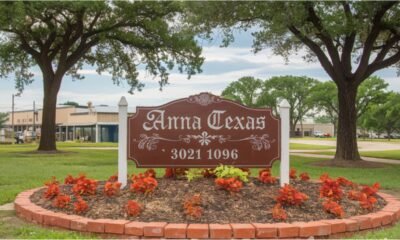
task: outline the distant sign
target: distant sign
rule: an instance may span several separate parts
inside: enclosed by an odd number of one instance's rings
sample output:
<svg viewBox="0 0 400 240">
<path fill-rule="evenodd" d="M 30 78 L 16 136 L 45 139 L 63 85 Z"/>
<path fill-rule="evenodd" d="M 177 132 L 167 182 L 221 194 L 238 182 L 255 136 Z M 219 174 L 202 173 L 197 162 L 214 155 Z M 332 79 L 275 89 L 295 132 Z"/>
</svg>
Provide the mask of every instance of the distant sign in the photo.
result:
<svg viewBox="0 0 400 240">
<path fill-rule="evenodd" d="M 135 115 L 128 119 L 128 158 L 135 161 L 138 167 L 214 167 L 220 164 L 242 167 L 271 167 L 274 160 L 280 159 L 280 120 L 273 115 L 271 109 L 265 108 L 249 108 L 233 101 L 223 99 L 217 96 L 207 93 L 200 94 L 181 99 L 156 107 L 137 107 Z"/>
</svg>

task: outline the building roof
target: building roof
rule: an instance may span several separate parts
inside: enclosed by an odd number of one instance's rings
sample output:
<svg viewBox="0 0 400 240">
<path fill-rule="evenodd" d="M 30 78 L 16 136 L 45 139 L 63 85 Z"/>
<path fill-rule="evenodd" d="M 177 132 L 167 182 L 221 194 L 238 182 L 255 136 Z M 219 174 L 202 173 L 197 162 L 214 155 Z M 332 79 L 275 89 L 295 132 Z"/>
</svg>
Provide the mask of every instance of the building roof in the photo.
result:
<svg viewBox="0 0 400 240">
<path fill-rule="evenodd" d="M 111 113 L 118 114 L 118 106 L 112 106 L 100 105 L 98 106 L 93 106 L 93 107 L 89 109 L 89 108 L 80 109 L 74 113 L 71 113 L 71 115 L 73 115 L 86 114 L 90 112 L 97 113 Z M 128 109 L 128 112 L 132 113 L 134 109 Z"/>
</svg>

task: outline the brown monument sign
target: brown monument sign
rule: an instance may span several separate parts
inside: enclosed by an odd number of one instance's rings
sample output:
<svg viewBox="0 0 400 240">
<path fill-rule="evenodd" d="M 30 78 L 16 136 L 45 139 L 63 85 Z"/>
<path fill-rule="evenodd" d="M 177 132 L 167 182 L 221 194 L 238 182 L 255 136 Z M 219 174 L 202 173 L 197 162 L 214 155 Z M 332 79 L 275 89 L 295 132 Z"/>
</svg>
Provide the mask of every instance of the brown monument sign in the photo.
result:
<svg viewBox="0 0 400 240">
<path fill-rule="evenodd" d="M 135 161 L 138 167 L 214 167 L 220 164 L 242 167 L 270 167 L 274 160 L 280 159 L 280 120 L 273 115 L 271 109 L 263 108 L 249 108 L 233 101 L 223 99 L 205 92 L 200 94 L 181 99 L 156 107 L 137 107 L 135 115 L 128 119 L 128 158 Z"/>
</svg>

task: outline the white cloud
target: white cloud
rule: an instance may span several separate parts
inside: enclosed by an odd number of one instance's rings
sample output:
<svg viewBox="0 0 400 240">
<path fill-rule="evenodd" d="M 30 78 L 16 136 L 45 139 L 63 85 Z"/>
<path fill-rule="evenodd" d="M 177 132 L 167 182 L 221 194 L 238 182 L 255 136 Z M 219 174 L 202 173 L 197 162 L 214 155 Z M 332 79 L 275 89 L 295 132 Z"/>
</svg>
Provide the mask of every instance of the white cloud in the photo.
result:
<svg viewBox="0 0 400 240">
<path fill-rule="evenodd" d="M 141 105 L 142 106 L 155 105 L 159 105 L 167 102 L 174 99 L 187 97 L 191 95 L 199 93 L 199 88 L 184 86 L 167 86 L 164 91 L 160 91 L 159 88 L 145 88 L 142 92 L 137 92 L 132 95 L 126 93 L 126 91 L 121 91 L 110 94 L 106 94 L 104 95 L 92 93 L 87 93 L 82 96 L 82 94 L 71 91 L 64 91 L 58 95 L 59 102 L 70 101 L 75 101 L 84 104 L 90 100 L 94 105 L 105 104 L 112 106 L 116 106 L 119 100 L 124 95 L 127 99 L 130 107 Z M 210 92 L 214 94 L 220 94 L 219 90 L 211 90 L 201 89 L 201 91 L 205 91 Z"/>
<path fill-rule="evenodd" d="M 195 75 L 188 81 L 186 74 L 170 73 L 170 84 L 164 87 L 164 90 L 160 92 L 156 83 L 158 79 L 153 77 L 143 69 L 139 69 L 139 78 L 147 85 L 142 92 L 137 92 L 133 95 L 127 94 L 128 86 L 114 86 L 109 79 L 112 74 L 105 72 L 100 79 L 95 69 L 86 68 L 78 71 L 88 78 L 84 82 L 73 83 L 66 79 L 63 84 L 58 97 L 58 102 L 75 101 L 81 104 L 91 101 L 96 105 L 101 104 L 116 106 L 121 96 L 126 96 L 131 107 L 138 105 L 159 105 L 174 99 L 180 98 L 206 91 L 218 94 L 231 82 L 245 76 L 252 76 L 263 79 L 278 75 L 304 75 L 321 80 L 330 79 L 318 63 L 305 63 L 301 57 L 304 51 L 300 51 L 297 55 L 290 57 L 290 62 L 286 65 L 283 58 L 272 54 L 270 50 L 264 50 L 256 54 L 253 53 L 251 48 L 235 48 L 203 47 L 203 53 L 206 63 L 213 68 L 213 72 L 205 67 L 203 73 Z M 40 70 L 34 69 L 36 81 L 34 85 L 28 86 L 21 97 L 15 99 L 17 109 L 30 109 L 34 100 L 40 108 L 42 104 L 43 96 Z M 2 84 L 0 88 L 0 112 L 11 110 L 11 95 L 14 91 L 12 82 Z M 400 91 L 400 79 L 396 77 L 393 68 L 378 72 L 377 75 L 386 76 L 394 77 L 383 77 L 389 84 L 391 90 Z M 224 69 L 225 65 L 231 64 L 230 68 Z M 236 69 L 235 65 L 241 67 Z"/>
<path fill-rule="evenodd" d="M 100 74 L 97 73 L 96 69 L 80 69 L 82 70 L 78 70 L 78 73 L 82 75 L 93 75 L 100 76 L 98 75 L 107 76 L 111 77 L 112 76 L 111 74 L 107 72 L 103 72 Z"/>
<path fill-rule="evenodd" d="M 244 61 L 256 64 L 265 64 L 265 67 L 269 68 L 278 69 L 286 69 L 289 67 L 293 69 L 304 69 L 321 68 L 320 63 L 306 63 L 301 56 L 305 54 L 305 50 L 300 50 L 297 55 L 290 56 L 288 65 L 286 64 L 284 59 L 280 56 L 274 55 L 270 49 L 265 49 L 255 54 L 254 53 L 251 48 L 230 48 L 208 47 L 203 47 L 203 55 L 207 62 L 224 62 L 235 61 L 239 62 Z"/>
</svg>

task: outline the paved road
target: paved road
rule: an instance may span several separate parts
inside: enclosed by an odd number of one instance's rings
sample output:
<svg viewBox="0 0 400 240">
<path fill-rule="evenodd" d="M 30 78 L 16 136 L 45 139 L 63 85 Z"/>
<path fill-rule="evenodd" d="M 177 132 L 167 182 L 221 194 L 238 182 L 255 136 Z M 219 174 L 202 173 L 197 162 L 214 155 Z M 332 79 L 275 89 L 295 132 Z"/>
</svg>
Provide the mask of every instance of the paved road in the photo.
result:
<svg viewBox="0 0 400 240">
<path fill-rule="evenodd" d="M 372 142 L 360 141 L 358 142 L 359 150 L 362 151 L 378 151 L 395 150 L 399 150 L 400 148 L 400 142 Z M 291 139 L 290 142 L 293 143 L 307 144 L 314 145 L 335 146 L 336 146 L 336 141 L 326 140 L 317 140 L 297 139 Z M 333 150 L 322 150 L 325 151 L 335 151 Z M 302 152 L 307 152 L 304 150 L 302 150 Z"/>
</svg>

